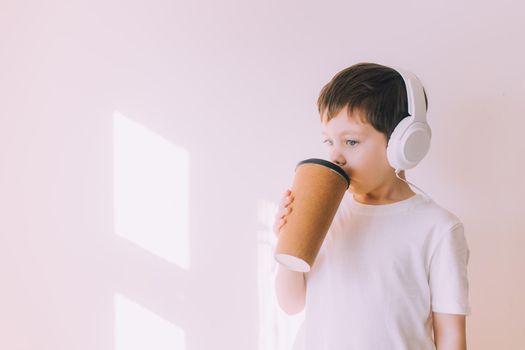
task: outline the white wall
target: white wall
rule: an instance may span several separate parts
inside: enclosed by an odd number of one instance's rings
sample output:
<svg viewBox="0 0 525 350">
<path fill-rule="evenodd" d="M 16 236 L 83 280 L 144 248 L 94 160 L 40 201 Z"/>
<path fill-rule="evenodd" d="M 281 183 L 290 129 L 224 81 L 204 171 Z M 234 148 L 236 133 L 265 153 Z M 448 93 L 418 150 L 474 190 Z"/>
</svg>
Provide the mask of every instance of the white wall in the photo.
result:
<svg viewBox="0 0 525 350">
<path fill-rule="evenodd" d="M 274 267 L 268 257 L 272 237 L 267 223 L 283 190 L 290 184 L 296 161 L 321 153 L 316 99 L 321 87 L 338 71 L 356 62 L 367 61 L 403 67 L 418 74 L 429 96 L 429 122 L 433 129 L 432 147 L 426 159 L 406 176 L 463 220 L 471 252 L 469 267 L 472 311 L 467 323 L 469 349 L 516 349 L 524 346 L 525 280 L 523 276 L 525 236 L 523 132 L 525 128 L 523 98 L 525 89 L 524 8 L 517 2 L 349 2 L 280 2 L 248 3 L 244 1 L 61 1 L 33 2 L 1 0 L 0 9 L 0 349 L 68 350 L 73 349 L 278 349 L 286 349 L 296 328 L 277 333 L 268 322 L 291 328 L 285 317 L 271 308 L 270 275 Z"/>
</svg>

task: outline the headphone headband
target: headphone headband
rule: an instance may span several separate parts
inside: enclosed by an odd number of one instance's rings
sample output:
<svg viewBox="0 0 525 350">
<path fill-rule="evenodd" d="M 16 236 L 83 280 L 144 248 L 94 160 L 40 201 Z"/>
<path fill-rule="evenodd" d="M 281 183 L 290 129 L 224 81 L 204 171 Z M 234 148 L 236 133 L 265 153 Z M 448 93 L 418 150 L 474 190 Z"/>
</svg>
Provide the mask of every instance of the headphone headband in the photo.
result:
<svg viewBox="0 0 525 350">
<path fill-rule="evenodd" d="M 395 67 L 393 68 L 400 74 L 404 81 L 406 86 L 407 97 L 408 113 L 412 117 L 414 121 L 426 122 L 426 109 L 424 92 L 423 87 L 421 83 L 417 77 L 412 73 L 408 71 Z"/>
</svg>

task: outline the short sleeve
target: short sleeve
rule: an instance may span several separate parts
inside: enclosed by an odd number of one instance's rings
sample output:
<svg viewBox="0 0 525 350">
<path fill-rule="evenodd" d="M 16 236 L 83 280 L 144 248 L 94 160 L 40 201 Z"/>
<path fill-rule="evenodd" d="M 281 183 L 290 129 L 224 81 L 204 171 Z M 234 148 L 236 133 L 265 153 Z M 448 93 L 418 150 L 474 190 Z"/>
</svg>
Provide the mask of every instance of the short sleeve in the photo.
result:
<svg viewBox="0 0 525 350">
<path fill-rule="evenodd" d="M 433 253 L 430 261 L 429 276 L 429 282 L 431 293 L 431 301 L 432 311 L 442 313 L 470 315 L 471 311 L 469 301 L 469 286 L 467 269 L 470 253 L 464 233 L 464 227 L 462 223 L 457 223 L 440 239 Z"/>
</svg>

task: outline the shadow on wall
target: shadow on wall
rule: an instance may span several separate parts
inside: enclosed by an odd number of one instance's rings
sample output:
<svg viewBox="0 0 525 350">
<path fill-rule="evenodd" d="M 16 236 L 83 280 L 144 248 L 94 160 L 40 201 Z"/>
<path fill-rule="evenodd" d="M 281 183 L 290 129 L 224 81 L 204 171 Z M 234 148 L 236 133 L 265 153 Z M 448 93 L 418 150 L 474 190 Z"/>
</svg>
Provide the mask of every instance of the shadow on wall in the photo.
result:
<svg viewBox="0 0 525 350">
<path fill-rule="evenodd" d="M 113 117 L 114 163 L 114 244 L 123 259 L 118 259 L 113 271 L 119 286 L 114 293 L 114 332 L 115 350 L 163 349 L 178 350 L 193 349 L 184 329 L 191 328 L 196 315 L 186 306 L 198 304 L 189 300 L 189 285 L 192 271 L 190 251 L 189 200 L 191 156 L 188 150 L 174 144 L 115 110 Z M 275 296 L 274 279 L 277 266 L 273 256 L 276 239 L 272 231 L 273 221 L 277 208 L 275 204 L 265 200 L 259 200 L 257 210 L 257 219 L 259 226 L 257 233 L 258 255 L 258 309 L 259 317 L 258 350 L 292 350 L 296 335 L 304 316 L 304 312 L 294 316 L 285 315 L 278 306 Z M 173 281 L 163 285 L 162 280 Z M 149 275 L 152 280 L 142 280 Z M 164 276 L 159 276 L 164 272 L 169 272 Z"/>
<path fill-rule="evenodd" d="M 190 270 L 188 213 L 189 199 L 189 152 L 183 148 L 173 144 L 116 111 L 113 116 L 114 134 L 114 229 L 116 235 L 127 240 L 150 254 L 163 259 L 179 275 L 187 275 Z M 178 319 L 176 324 L 172 323 L 143 307 L 122 292 L 116 292 L 114 296 L 115 308 L 115 349 L 186 349 L 186 341 L 184 329 L 184 319 Z M 185 290 L 178 290 L 169 296 L 170 303 L 185 303 Z"/>
</svg>

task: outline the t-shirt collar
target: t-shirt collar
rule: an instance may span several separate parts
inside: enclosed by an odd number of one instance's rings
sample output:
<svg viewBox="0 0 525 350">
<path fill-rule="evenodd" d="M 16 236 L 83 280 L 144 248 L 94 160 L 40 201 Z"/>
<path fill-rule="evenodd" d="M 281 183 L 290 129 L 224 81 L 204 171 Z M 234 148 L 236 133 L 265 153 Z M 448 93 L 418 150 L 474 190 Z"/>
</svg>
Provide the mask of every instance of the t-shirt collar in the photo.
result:
<svg viewBox="0 0 525 350">
<path fill-rule="evenodd" d="M 406 199 L 396 202 L 388 204 L 381 204 L 377 205 L 361 203 L 354 199 L 353 194 L 348 191 L 345 192 L 344 199 L 349 207 L 353 212 L 361 214 L 377 215 L 397 213 L 409 210 L 417 205 L 427 201 L 427 199 L 422 195 L 418 193 Z"/>
</svg>

